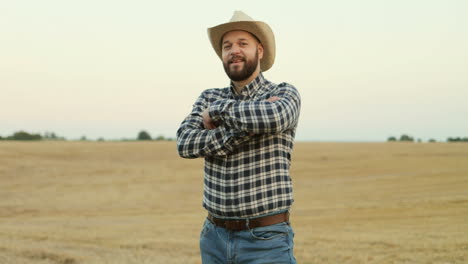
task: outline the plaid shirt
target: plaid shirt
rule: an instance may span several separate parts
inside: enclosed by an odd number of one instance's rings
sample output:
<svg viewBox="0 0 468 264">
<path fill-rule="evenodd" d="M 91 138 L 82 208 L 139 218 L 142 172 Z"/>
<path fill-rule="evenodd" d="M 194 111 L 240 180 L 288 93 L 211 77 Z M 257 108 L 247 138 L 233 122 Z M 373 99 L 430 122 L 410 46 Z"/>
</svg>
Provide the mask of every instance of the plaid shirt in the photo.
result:
<svg viewBox="0 0 468 264">
<path fill-rule="evenodd" d="M 300 110 L 300 96 L 295 87 L 287 83 L 275 84 L 268 81 L 260 73 L 252 82 L 243 88 L 240 95 L 235 94 L 233 85 L 220 89 L 208 89 L 202 93 L 193 106 L 192 112 L 185 118 L 177 132 L 177 147 L 180 156 L 184 158 L 194 158 L 205 157 L 204 180 L 204 193 L 203 206 L 213 215 L 222 218 L 251 218 L 288 210 L 293 203 L 292 186 L 289 170 L 294 138 Z M 202 114 L 207 107 L 212 120 L 219 126 L 213 130 L 204 129 Z M 265 101 L 272 96 L 282 98 L 274 102 Z"/>
</svg>

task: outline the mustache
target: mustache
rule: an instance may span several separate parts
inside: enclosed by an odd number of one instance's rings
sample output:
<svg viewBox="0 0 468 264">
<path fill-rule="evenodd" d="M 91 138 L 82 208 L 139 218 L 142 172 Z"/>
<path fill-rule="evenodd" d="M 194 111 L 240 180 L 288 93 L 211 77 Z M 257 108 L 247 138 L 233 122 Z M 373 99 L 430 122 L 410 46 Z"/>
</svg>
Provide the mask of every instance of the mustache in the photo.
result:
<svg viewBox="0 0 468 264">
<path fill-rule="evenodd" d="M 237 57 L 233 57 L 229 60 L 228 61 L 229 64 L 233 63 L 233 61 L 238 60 L 245 62 L 245 60 L 246 62 L 245 57 L 241 56 L 235 56 Z"/>
</svg>

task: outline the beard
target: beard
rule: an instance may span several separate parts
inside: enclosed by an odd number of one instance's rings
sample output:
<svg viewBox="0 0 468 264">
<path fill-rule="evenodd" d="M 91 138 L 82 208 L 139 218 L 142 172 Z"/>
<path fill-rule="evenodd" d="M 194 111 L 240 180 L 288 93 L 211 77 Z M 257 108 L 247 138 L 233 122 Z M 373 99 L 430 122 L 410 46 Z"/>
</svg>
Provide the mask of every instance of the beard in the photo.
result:
<svg viewBox="0 0 468 264">
<path fill-rule="evenodd" d="M 255 57 L 251 60 L 247 60 L 245 56 L 241 57 L 242 56 L 237 56 L 230 59 L 226 62 L 223 62 L 223 66 L 225 71 L 229 78 L 233 81 L 242 81 L 248 79 L 255 71 L 258 65 L 258 49 L 255 54 Z M 230 66 L 232 62 L 235 59 L 240 60 L 245 63 L 244 64 L 242 69 L 240 70 L 236 66 L 234 70 L 231 70 Z"/>
</svg>

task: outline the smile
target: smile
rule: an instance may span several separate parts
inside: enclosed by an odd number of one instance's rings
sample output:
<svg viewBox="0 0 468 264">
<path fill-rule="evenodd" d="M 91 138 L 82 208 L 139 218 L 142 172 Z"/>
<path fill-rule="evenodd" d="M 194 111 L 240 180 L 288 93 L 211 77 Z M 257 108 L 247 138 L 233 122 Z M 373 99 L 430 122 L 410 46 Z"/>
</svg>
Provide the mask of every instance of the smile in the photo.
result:
<svg viewBox="0 0 468 264">
<path fill-rule="evenodd" d="M 245 59 L 233 59 L 229 61 L 229 64 L 237 64 L 245 61 L 243 60 Z"/>
</svg>

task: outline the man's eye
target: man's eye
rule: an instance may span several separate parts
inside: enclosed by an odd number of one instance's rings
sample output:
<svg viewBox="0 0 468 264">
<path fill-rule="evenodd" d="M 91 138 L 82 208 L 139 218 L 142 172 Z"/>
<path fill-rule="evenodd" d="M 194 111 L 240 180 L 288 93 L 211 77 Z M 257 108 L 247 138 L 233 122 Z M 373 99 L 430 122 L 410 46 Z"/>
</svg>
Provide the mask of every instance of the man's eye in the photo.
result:
<svg viewBox="0 0 468 264">
<path fill-rule="evenodd" d="M 226 51 L 228 49 L 232 46 L 229 45 L 227 45 L 223 47 Z"/>
<path fill-rule="evenodd" d="M 249 44 L 244 42 L 240 44 L 243 46 L 245 46 Z"/>
</svg>

